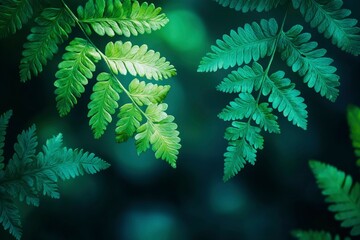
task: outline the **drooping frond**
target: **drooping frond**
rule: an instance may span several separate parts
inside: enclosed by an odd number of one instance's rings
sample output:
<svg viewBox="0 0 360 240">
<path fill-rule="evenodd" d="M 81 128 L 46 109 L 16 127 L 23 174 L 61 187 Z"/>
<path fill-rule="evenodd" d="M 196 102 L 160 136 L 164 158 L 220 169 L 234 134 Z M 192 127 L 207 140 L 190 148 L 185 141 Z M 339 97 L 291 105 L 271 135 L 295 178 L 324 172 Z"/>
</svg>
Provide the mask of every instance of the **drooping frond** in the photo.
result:
<svg viewBox="0 0 360 240">
<path fill-rule="evenodd" d="M 8 124 L 10 117 L 11 119 L 12 114 L 12 110 L 9 110 L 0 116 L 0 172 L 4 167 L 4 151 L 5 139 L 6 131 Z"/>
<path fill-rule="evenodd" d="M 311 230 L 307 231 L 301 230 L 296 230 L 292 232 L 292 236 L 297 239 L 300 240 L 341 240 L 341 238 L 337 235 L 333 237 L 329 232 L 321 231 L 317 231 Z M 344 240 L 350 240 L 350 238 L 344 238 Z"/>
<path fill-rule="evenodd" d="M 118 81 L 115 77 L 110 74 L 106 73 L 100 73 L 97 78 L 98 82 L 94 85 L 90 103 L 88 105 L 89 110 L 88 115 L 90 119 L 89 125 L 90 125 L 93 131 L 95 138 L 100 138 L 103 134 L 107 126 L 112 120 L 112 116 L 115 112 L 118 107 L 118 103 L 117 102 L 120 98 L 119 94 L 122 92 L 120 85 Z"/>
<path fill-rule="evenodd" d="M 336 45 L 343 50 L 356 56 L 360 55 L 360 28 L 357 26 L 358 20 L 349 17 L 352 12 L 348 9 L 343 9 L 343 0 L 292 0 L 294 8 L 299 9 L 301 13 L 304 17 L 306 22 L 310 23 L 311 27 L 317 28 L 320 33 L 323 33 L 326 38 L 331 38 L 333 44 Z"/>
<path fill-rule="evenodd" d="M 57 88 L 55 91 L 56 96 L 57 106 L 60 116 L 64 116 L 69 113 L 71 109 L 77 102 L 77 100 L 85 90 L 84 86 L 88 84 L 88 79 L 93 78 L 93 73 L 96 69 L 95 63 L 101 59 L 100 55 L 92 45 L 86 40 L 79 38 L 75 38 L 66 48 L 67 52 L 63 56 L 63 61 L 59 65 L 59 69 L 56 74 L 57 79 L 54 84 Z"/>
<path fill-rule="evenodd" d="M 4 230 L 8 230 L 12 236 L 13 235 L 17 240 L 20 240 L 22 235 L 22 227 L 21 223 L 19 210 L 15 204 L 12 199 L 2 194 L 0 194 L 0 223 L 2 223 Z"/>
<path fill-rule="evenodd" d="M 331 101 L 335 101 L 339 93 L 338 87 L 339 85 L 339 76 L 335 73 L 337 69 L 330 64 L 334 61 L 331 58 L 325 57 L 326 51 L 325 49 L 316 49 L 318 43 L 313 41 L 310 42 L 311 34 L 307 33 L 301 33 L 304 28 L 300 25 L 296 25 L 283 35 L 282 33 L 279 43 L 279 49 L 281 52 L 281 56 L 284 61 L 286 61 L 287 65 L 291 67 L 294 72 L 298 72 L 300 76 L 304 76 L 304 81 L 310 88 L 314 88 L 314 90 Z"/>
<path fill-rule="evenodd" d="M 300 96 L 300 92 L 295 89 L 295 84 L 288 79 L 284 77 L 285 73 L 281 71 L 278 71 L 265 79 L 263 89 L 262 87 L 262 92 L 265 96 L 269 95 L 269 102 L 271 102 L 274 109 L 278 109 L 279 112 L 282 112 L 285 117 L 295 125 L 305 130 L 307 127 L 307 118 L 308 114 L 306 108 L 306 104 L 304 103 L 304 99 Z"/>
<path fill-rule="evenodd" d="M 251 0 L 253 1 L 245 0 L 214 0 L 220 4 L 224 7 L 229 7 L 234 9 L 237 11 L 241 11 L 244 13 L 255 10 L 258 12 L 269 11 L 274 8 L 276 8 L 281 2 L 285 2 L 282 0 Z"/>
<path fill-rule="evenodd" d="M 170 85 L 165 85 L 163 86 L 155 84 L 150 83 L 146 84 L 144 81 L 140 81 L 136 79 L 135 79 L 130 83 L 129 88 L 129 92 L 134 101 L 140 106 L 161 103 L 166 97 L 170 89 Z"/>
<path fill-rule="evenodd" d="M 94 174 L 109 167 L 109 164 L 92 154 L 78 149 L 73 150 L 62 146 L 62 135 L 60 134 L 48 140 L 43 147 L 41 152 L 36 153 L 37 139 L 35 132 L 36 128 L 33 126 L 18 135 L 17 142 L 14 146 L 14 152 L 13 156 L 8 162 L 4 171 L 0 171 L 0 220 L 5 230 L 8 230 L 16 239 L 20 239 L 22 234 L 22 230 L 19 211 L 16 205 L 18 200 L 23 201 L 29 205 L 39 206 L 39 199 L 42 195 L 54 198 L 59 198 L 58 184 L 59 180 L 65 180 L 85 174 Z M 0 126 L 2 127 L 7 121 L 11 114 L 10 111 L 0 117 Z"/>
<path fill-rule="evenodd" d="M 348 175 L 334 167 L 330 165 L 315 161 L 310 161 L 310 166 L 312 170 L 317 181 L 319 187 L 322 191 L 322 193 L 326 198 L 325 200 L 330 204 L 329 211 L 335 212 L 335 219 L 342 222 L 341 225 L 343 227 L 347 227 L 352 228 L 350 234 L 354 236 L 360 235 L 360 183 L 353 183 L 352 177 Z"/>
<path fill-rule="evenodd" d="M 200 72 L 214 72 L 222 68 L 227 69 L 236 65 L 240 66 L 244 63 L 247 64 L 252 60 L 256 61 L 266 56 L 270 55 L 273 49 L 275 41 L 276 41 L 278 32 L 278 25 L 275 19 L 270 19 L 269 21 L 262 19 L 259 24 L 255 22 L 251 24 L 246 24 L 243 28 L 239 27 L 237 32 L 232 30 L 229 35 L 224 35 L 222 40 L 217 40 L 215 45 L 211 47 L 212 52 L 206 54 L 206 55 L 201 61 L 198 70 Z"/>
<path fill-rule="evenodd" d="M 91 33 L 91 29 L 101 36 L 108 35 L 108 36 L 123 35 L 127 37 L 132 35 L 136 36 L 139 34 L 149 33 L 159 29 L 166 25 L 169 21 L 165 15 L 166 14 L 161 13 L 161 8 L 157 8 L 152 4 L 144 2 L 140 4 L 138 1 L 124 0 L 123 1 L 117 0 L 89 0 L 84 7 L 80 6 L 78 8 L 78 14 L 80 21 L 83 25 L 88 33 Z"/>
<path fill-rule="evenodd" d="M 136 106 L 135 104 L 130 103 L 122 106 L 118 115 L 119 120 L 118 121 L 116 125 L 116 138 L 117 142 L 121 143 L 126 141 L 134 135 L 136 131 L 140 126 L 140 122 L 142 121 L 142 116 L 140 111 Z"/>
<path fill-rule="evenodd" d="M 74 21 L 65 9 L 53 8 L 45 8 L 36 20 L 37 25 L 31 29 L 31 34 L 27 38 L 28 42 L 24 44 L 23 56 L 20 63 L 20 77 L 23 82 L 31 79 L 32 75 L 36 76 L 42 71 L 48 60 L 52 58 L 54 54 L 58 52 L 58 45 L 62 43 L 67 39 L 69 34 L 72 30 L 72 26 L 74 25 Z"/>
<path fill-rule="evenodd" d="M 180 142 L 179 133 L 177 130 L 177 124 L 173 122 L 175 117 L 168 115 L 165 111 L 168 106 L 164 103 L 160 104 L 152 104 L 147 107 L 145 114 L 148 118 L 147 122 L 142 125 L 137 129 L 137 133 L 135 137 L 136 143 L 136 147 L 139 154 L 147 150 L 152 144 L 152 149 L 155 153 L 155 158 L 164 160 L 170 164 L 174 169 L 176 166 L 176 161 L 178 157 L 179 151 L 181 147 Z"/>
<path fill-rule="evenodd" d="M 134 76 L 146 77 L 148 79 L 160 80 L 169 78 L 176 75 L 176 71 L 173 65 L 170 64 L 165 58 L 160 56 L 160 53 L 148 49 L 147 45 L 138 46 L 136 45 L 133 46 L 131 42 L 124 42 L 118 41 L 114 43 L 110 42 L 106 45 L 105 54 L 110 64 L 111 69 L 115 74 L 119 73 L 125 75 L 129 73 Z"/>
<path fill-rule="evenodd" d="M 32 5 L 35 3 L 31 0 L 1 0 L 0 3 L 0 38 L 6 37 L 10 34 L 14 34 L 18 30 L 22 28 L 24 24 L 26 24 L 33 14 L 33 9 Z"/>
<path fill-rule="evenodd" d="M 217 86 L 217 90 L 227 93 L 238 93 L 242 92 L 245 93 L 249 93 L 259 90 L 264 73 L 262 66 L 255 61 L 251 67 L 247 65 L 242 68 L 241 67 L 237 70 L 232 72 Z"/>
<path fill-rule="evenodd" d="M 360 108 L 353 105 L 350 105 L 347 110 L 347 117 L 348 123 L 350 130 L 350 137 L 352 141 L 352 144 L 354 148 L 356 157 L 358 158 L 357 161 L 357 165 L 360 166 Z"/>
</svg>

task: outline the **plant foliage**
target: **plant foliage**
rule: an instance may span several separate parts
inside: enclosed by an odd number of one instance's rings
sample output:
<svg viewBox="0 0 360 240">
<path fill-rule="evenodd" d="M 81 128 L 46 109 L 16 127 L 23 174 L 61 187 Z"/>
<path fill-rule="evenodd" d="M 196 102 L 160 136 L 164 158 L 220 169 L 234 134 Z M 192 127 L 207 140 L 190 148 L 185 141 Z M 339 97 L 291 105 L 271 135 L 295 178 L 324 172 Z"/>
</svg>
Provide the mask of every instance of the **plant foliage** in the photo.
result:
<svg viewBox="0 0 360 240">
<path fill-rule="evenodd" d="M 348 106 L 347 117 L 350 130 L 350 137 L 352 141 L 352 145 L 353 145 L 355 151 L 355 155 L 358 159 L 357 160 L 357 165 L 360 166 L 360 108 L 353 105 Z"/>
<path fill-rule="evenodd" d="M 314 230 L 307 231 L 297 230 L 292 232 L 293 237 L 297 238 L 299 240 L 341 240 L 340 236 L 339 235 L 335 235 L 334 238 L 329 232 L 321 231 L 312 231 Z M 344 238 L 344 240 L 350 240 L 350 238 Z"/>
<path fill-rule="evenodd" d="M 293 81 L 286 77 L 286 72 L 280 70 L 274 71 L 270 70 L 276 57 L 281 58 L 292 70 L 300 76 L 309 88 L 313 88 L 317 93 L 331 101 L 335 101 L 339 94 L 340 77 L 336 73 L 337 69 L 333 64 L 333 59 L 327 56 L 327 49 L 319 48 L 317 42 L 312 40 L 311 34 L 303 31 L 303 26 L 299 24 L 287 28 L 286 24 L 288 8 L 299 10 L 302 17 L 327 38 L 331 39 L 332 43 L 341 49 L 356 56 L 360 54 L 360 29 L 357 25 L 357 20 L 349 17 L 352 11 L 342 8 L 343 2 L 339 0 L 258 0 L 254 1 L 238 0 L 216 0 L 219 4 L 245 13 L 251 11 L 265 12 L 281 6 L 286 7 L 285 16 L 280 24 L 273 18 L 268 20 L 262 19 L 256 22 L 248 23 L 217 40 L 215 45 L 211 46 L 211 50 L 202 59 L 198 68 L 198 72 L 215 72 L 221 69 L 226 69 L 237 67 L 218 85 L 217 90 L 226 93 L 237 94 L 236 99 L 223 109 L 219 116 L 223 120 L 232 122 L 231 126 L 225 132 L 225 138 L 230 142 L 225 155 L 224 178 L 225 182 L 236 175 L 247 163 L 254 164 L 256 160 L 256 154 L 258 150 L 263 148 L 262 130 L 275 133 L 281 133 L 274 110 L 276 109 L 295 125 L 303 129 L 307 129 L 307 118 L 308 114 L 304 100 Z M 260 64 L 259 60 L 268 57 L 268 65 Z"/>
<path fill-rule="evenodd" d="M 60 197 L 58 183 L 61 180 L 67 180 L 85 174 L 93 174 L 110 167 L 108 163 L 97 157 L 92 153 L 85 152 L 80 149 L 71 149 L 62 146 L 62 135 L 60 134 L 47 140 L 41 151 L 36 154 L 36 149 L 38 144 L 35 125 L 31 126 L 28 130 L 24 130 L 17 138 L 17 142 L 14 146 L 14 153 L 5 166 L 3 151 L 6 129 L 12 111 L 9 111 L 0 116 L 0 202 L 0 220 L 5 230 L 8 230 L 16 239 L 20 239 L 22 234 L 22 227 L 20 219 L 20 213 L 16 203 L 19 201 L 24 202 L 28 205 L 39 206 L 39 197 L 46 196 L 57 199 Z"/>
<path fill-rule="evenodd" d="M 137 152 L 140 153 L 147 149 L 147 144 L 151 145 L 156 157 L 165 160 L 175 167 L 180 147 L 179 133 L 173 117 L 165 112 L 167 106 L 164 101 L 170 89 L 169 85 L 160 85 L 134 79 L 129 85 L 121 76 L 126 75 L 158 81 L 170 78 L 176 74 L 175 68 L 158 52 L 152 50 L 146 45 L 137 46 L 128 41 L 121 41 L 109 42 L 103 51 L 96 46 L 90 37 L 93 32 L 101 36 L 122 36 L 127 37 L 152 32 L 161 28 L 167 24 L 169 20 L 161 10 L 153 4 L 131 0 L 88 0 L 84 6 L 79 5 L 76 12 L 72 11 L 63 0 L 42 9 L 36 4 L 36 0 L 0 0 L 0 35 L 4 37 L 17 31 L 32 17 L 35 11 L 41 14 L 35 18 L 35 26 L 33 26 L 25 44 L 20 65 L 20 79 L 24 82 L 39 74 L 58 51 L 60 45 L 70 39 L 55 76 L 55 91 L 58 113 L 62 116 L 68 115 L 86 89 L 86 85 L 93 79 L 99 62 L 103 61 L 105 67 L 97 75 L 88 107 L 89 124 L 96 139 L 101 137 L 117 111 L 118 121 L 116 132 L 116 138 L 118 142 L 123 142 L 134 136 L 136 140 Z M 70 35 L 75 27 L 79 28 L 84 36 L 71 39 Z M 124 105 L 119 104 L 119 100 L 122 95 L 130 101 Z M 147 132 L 149 139 L 140 137 Z M 147 124 L 139 125 L 143 118 Z"/>
</svg>

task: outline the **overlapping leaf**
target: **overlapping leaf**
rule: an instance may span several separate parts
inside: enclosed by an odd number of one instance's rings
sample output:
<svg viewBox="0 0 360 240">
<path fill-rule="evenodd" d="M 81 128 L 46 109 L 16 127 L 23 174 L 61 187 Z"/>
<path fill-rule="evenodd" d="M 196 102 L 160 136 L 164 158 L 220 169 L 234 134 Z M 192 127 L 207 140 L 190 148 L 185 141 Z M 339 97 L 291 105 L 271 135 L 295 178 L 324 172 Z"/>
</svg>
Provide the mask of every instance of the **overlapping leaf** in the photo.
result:
<svg viewBox="0 0 360 240">
<path fill-rule="evenodd" d="M 115 74 L 119 73 L 125 75 L 129 73 L 134 76 L 146 77 L 148 79 L 160 80 L 169 78 L 176 74 L 176 70 L 165 58 L 160 56 L 160 53 L 148 49 L 147 45 L 138 46 L 136 45 L 133 46 L 131 42 L 124 42 L 118 41 L 114 43 L 111 42 L 106 45 L 105 54 L 110 64 L 111 69 Z"/>
<path fill-rule="evenodd" d="M 317 28 L 320 33 L 323 33 L 326 38 L 331 38 L 332 43 L 336 45 L 343 50 L 356 56 L 360 55 L 360 29 L 357 25 L 359 21 L 353 18 L 348 18 L 351 14 L 351 10 L 342 8 L 343 4 L 343 0 L 292 0 L 294 8 L 299 9 L 301 13 L 304 17 L 305 21 L 310 23 L 311 27 Z"/>
<path fill-rule="evenodd" d="M 74 25 L 74 20 L 65 9 L 55 8 L 45 8 L 36 20 L 37 26 L 31 28 L 31 33 L 27 38 L 28 41 L 24 44 L 23 56 L 20 63 L 20 77 L 23 82 L 31 79 L 32 76 L 36 76 L 44 70 L 42 69 L 58 50 L 58 45 L 62 43 L 67 39 L 69 34 L 72 30 L 72 26 Z"/>
<path fill-rule="evenodd" d="M 24 24 L 26 24 L 33 15 L 33 7 L 34 1 L 30 0 L 1 0 L 0 3 L 0 38 L 6 37 L 10 34 L 14 34 L 18 30 L 22 28 Z"/>
<path fill-rule="evenodd" d="M 315 161 L 310 161 L 310 166 L 312 170 L 317 181 L 319 187 L 322 191 L 322 194 L 327 198 L 325 199 L 330 205 L 329 210 L 335 213 L 335 219 L 342 222 L 340 226 L 351 228 L 350 234 L 354 236 L 360 235 L 360 184 L 356 182 L 354 184 L 351 176 L 347 175 L 343 172 L 332 166 L 327 164 Z"/>
<path fill-rule="evenodd" d="M 57 106 L 60 116 L 63 116 L 69 113 L 71 109 L 77 102 L 77 100 L 85 90 L 84 86 L 88 84 L 88 79 L 91 79 L 96 68 L 95 63 L 101 59 L 100 55 L 92 45 L 86 40 L 79 38 L 75 38 L 66 48 L 67 52 L 63 56 L 63 61 L 59 65 L 59 69 L 56 74 L 57 79 L 54 84 L 57 88 L 55 91 L 56 96 Z"/>
<path fill-rule="evenodd" d="M 142 121 L 142 116 L 140 111 L 135 104 L 131 103 L 127 103 L 129 104 L 124 104 L 120 109 L 118 116 L 119 119 L 116 125 L 116 138 L 117 142 L 124 142 L 126 141 L 134 135 L 136 131 L 140 126 L 140 122 Z"/>
<path fill-rule="evenodd" d="M 283 35 L 282 33 L 279 43 L 279 49 L 281 52 L 282 59 L 291 67 L 294 72 L 298 72 L 300 76 L 304 77 L 304 82 L 307 83 L 310 88 L 314 88 L 314 90 L 331 101 L 335 101 L 339 93 L 338 87 L 339 85 L 339 77 L 336 73 L 336 68 L 330 64 L 334 61 L 331 58 L 325 57 L 326 51 L 325 49 L 316 49 L 318 44 L 314 41 L 310 41 L 312 35 L 308 33 L 301 33 L 303 28 L 301 25 L 296 25 Z"/>
<path fill-rule="evenodd" d="M 94 85 L 93 89 L 93 93 L 91 95 L 91 100 L 88 106 L 89 109 L 88 116 L 90 119 L 89 123 L 93 131 L 95 138 L 100 138 L 103 134 L 107 126 L 112 120 L 112 116 L 115 112 L 118 107 L 118 103 L 117 102 L 120 98 L 119 93 L 123 92 L 117 79 L 110 74 L 106 73 L 100 73 L 97 78 L 98 82 Z"/>
<path fill-rule="evenodd" d="M 227 69 L 236 65 L 240 66 L 244 63 L 247 64 L 252 60 L 256 61 L 271 54 L 275 42 L 277 38 L 278 30 L 278 25 L 275 19 L 266 20 L 262 19 L 260 23 L 254 22 L 251 24 L 246 24 L 243 28 L 239 27 L 237 31 L 232 30 L 229 35 L 224 35 L 222 40 L 217 40 L 215 45 L 211 47 L 212 52 L 206 54 L 206 55 L 201 61 L 198 70 L 200 72 L 213 72 L 222 68 Z"/>
<path fill-rule="evenodd" d="M 80 6 L 78 8 L 78 13 L 80 21 L 84 26 L 88 33 L 91 33 L 91 29 L 101 36 L 106 35 L 110 36 L 121 35 L 128 37 L 131 35 L 137 36 L 139 34 L 149 33 L 159 29 L 167 24 L 168 20 L 165 14 L 161 13 L 161 8 L 157 8 L 152 4 L 144 2 L 140 4 L 138 1 L 124 0 L 123 1 L 117 0 L 89 0 L 84 7 Z"/>
<path fill-rule="evenodd" d="M 170 89 L 170 85 L 165 85 L 163 86 L 155 84 L 150 83 L 146 84 L 144 81 L 140 81 L 136 79 L 135 79 L 130 83 L 129 88 L 129 92 L 134 101 L 140 106 L 161 103 L 166 97 Z"/>
</svg>

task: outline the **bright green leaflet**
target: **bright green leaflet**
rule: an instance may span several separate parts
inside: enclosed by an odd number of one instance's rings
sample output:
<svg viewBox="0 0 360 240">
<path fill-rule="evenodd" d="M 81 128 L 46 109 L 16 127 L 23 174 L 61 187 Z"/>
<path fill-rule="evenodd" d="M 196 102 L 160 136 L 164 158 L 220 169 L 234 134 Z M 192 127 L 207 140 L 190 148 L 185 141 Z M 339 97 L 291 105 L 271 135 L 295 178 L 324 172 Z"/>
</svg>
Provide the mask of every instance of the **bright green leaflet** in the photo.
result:
<svg viewBox="0 0 360 240">
<path fill-rule="evenodd" d="M 310 26 L 315 28 L 327 38 L 331 38 L 333 44 L 343 50 L 356 56 L 360 53 L 360 30 L 357 26 L 357 20 L 349 18 L 351 11 L 342 8 L 343 2 L 339 0 L 258 0 L 253 1 L 239 0 L 215 0 L 221 5 L 244 13 L 252 11 L 263 12 L 282 6 L 286 9 L 280 27 L 276 19 L 262 19 L 256 22 L 248 23 L 217 40 L 215 45 L 211 46 L 211 50 L 202 59 L 198 68 L 198 72 L 215 72 L 221 69 L 238 68 L 234 70 L 217 86 L 217 90 L 225 93 L 236 94 L 237 98 L 224 108 L 218 116 L 225 121 L 232 122 L 230 127 L 225 131 L 225 138 L 230 143 L 225 154 L 224 175 L 224 182 L 236 175 L 248 163 L 255 164 L 257 151 L 263 148 L 262 130 L 275 133 L 280 133 L 280 128 L 274 110 L 276 109 L 295 125 L 306 130 L 308 113 L 304 98 L 300 96 L 300 91 L 296 90 L 296 85 L 292 80 L 286 77 L 286 72 L 271 70 L 274 59 L 278 57 L 285 61 L 292 71 L 299 74 L 308 87 L 334 103 L 339 94 L 340 77 L 336 73 L 337 69 L 332 65 L 334 60 L 327 56 L 327 50 L 318 47 L 318 43 L 311 40 L 311 34 L 303 31 L 303 25 L 286 26 L 288 8 L 298 9 Z M 258 60 L 269 57 L 268 64 L 261 65 Z"/>
<path fill-rule="evenodd" d="M 84 152 L 83 150 L 66 148 L 62 146 L 62 135 L 60 134 L 47 140 L 41 151 L 37 153 L 36 149 L 38 144 L 37 141 L 35 124 L 27 130 L 22 131 L 18 136 L 15 144 L 13 157 L 9 160 L 7 164 L 0 169 L 0 220 L 5 230 L 8 230 L 16 239 L 20 239 L 22 234 L 22 228 L 19 209 L 16 204 L 18 200 L 32 206 L 39 206 L 39 201 L 41 196 L 46 196 L 57 199 L 60 198 L 58 183 L 61 180 L 66 180 L 86 174 L 94 174 L 109 167 L 108 163 L 97 157 L 92 153 Z M 0 116 L 1 148 L 4 144 L 5 127 L 12 113 L 13 112 L 9 111 Z M 3 161 L 3 153 L 1 149 L 0 157 Z"/>
<path fill-rule="evenodd" d="M 348 108 L 347 115 L 348 122 L 350 130 L 350 137 L 352 141 L 352 145 L 353 145 L 355 151 L 355 155 L 358 159 L 357 160 L 357 165 L 360 166 L 360 108 L 356 106 L 352 105 L 351 104 Z"/>
<path fill-rule="evenodd" d="M 76 13 L 69 8 L 65 1 L 61 0 L 52 7 L 42 9 L 40 15 L 35 18 L 35 26 L 31 28 L 31 32 L 24 46 L 23 57 L 20 64 L 20 79 L 24 82 L 41 73 L 49 60 L 58 52 L 60 45 L 68 40 L 71 33 L 75 27 L 80 28 L 84 38 L 77 37 L 69 41 L 55 76 L 55 92 L 58 112 L 60 116 L 66 116 L 76 104 L 85 91 L 86 87 L 93 78 L 94 73 L 101 61 L 105 67 L 96 79 L 88 106 L 89 123 L 95 138 L 100 138 L 105 132 L 108 126 L 113 120 L 114 113 L 118 112 L 117 116 L 116 141 L 123 142 L 143 132 L 142 121 L 148 123 L 150 136 L 149 143 L 155 153 L 155 157 L 169 162 L 171 166 L 175 167 L 181 145 L 174 116 L 168 115 L 167 119 L 156 120 L 152 119 L 153 112 L 149 111 L 163 105 L 171 86 L 166 85 L 160 85 L 134 79 L 130 84 L 125 82 L 122 75 L 130 75 L 135 77 L 158 81 L 168 79 L 176 75 L 176 69 L 158 52 L 152 50 L 146 45 L 137 46 L 128 41 L 122 41 L 108 42 L 104 50 L 100 50 L 90 38 L 93 32 L 101 36 L 121 36 L 126 37 L 153 32 L 160 29 L 167 24 L 169 20 L 159 7 L 145 2 L 141 3 L 131 0 L 87 0 L 84 6 L 78 6 Z M 36 4 L 31 4 L 34 0 L 2 0 L 0 7 L 0 35 L 5 36 L 18 30 L 32 17 L 32 13 L 39 8 Z M 136 140 L 137 152 L 142 153 L 146 148 Z M 123 105 L 119 105 L 120 98 L 129 100 Z M 157 112 L 161 118 L 166 112 Z"/>
</svg>

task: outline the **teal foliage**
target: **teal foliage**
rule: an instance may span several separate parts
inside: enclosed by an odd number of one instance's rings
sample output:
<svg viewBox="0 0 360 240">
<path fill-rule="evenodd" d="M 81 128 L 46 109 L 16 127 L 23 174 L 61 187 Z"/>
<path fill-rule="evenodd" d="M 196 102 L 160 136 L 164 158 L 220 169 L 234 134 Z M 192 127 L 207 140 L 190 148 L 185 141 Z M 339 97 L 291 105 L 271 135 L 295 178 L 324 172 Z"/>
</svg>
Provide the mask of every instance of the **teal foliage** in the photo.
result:
<svg viewBox="0 0 360 240">
<path fill-rule="evenodd" d="M 217 86 L 217 90 L 225 93 L 236 94 L 237 98 L 228 105 L 218 116 L 225 121 L 232 121 L 232 128 L 242 120 L 241 124 L 245 124 L 244 129 L 251 129 L 256 126 L 256 134 L 262 136 L 262 130 L 275 133 L 280 133 L 280 128 L 273 110 L 277 109 L 281 113 L 291 122 L 306 131 L 308 114 L 305 102 L 292 79 L 286 78 L 286 71 L 279 70 L 272 72 L 271 68 L 276 57 L 283 59 L 293 72 L 298 73 L 308 87 L 313 89 L 322 96 L 333 102 L 337 99 L 339 92 L 340 78 L 337 74 L 337 69 L 333 64 L 333 59 L 327 56 L 327 50 L 323 48 L 318 48 L 318 42 L 311 40 L 311 34 L 303 31 L 303 26 L 298 24 L 285 29 L 288 9 L 292 8 L 300 11 L 305 21 L 310 23 L 311 28 L 315 28 L 327 38 L 331 38 L 333 44 L 343 50 L 356 56 L 359 54 L 360 38 L 360 31 L 355 19 L 349 18 L 351 11 L 342 8 L 343 2 L 339 0 L 258 0 L 254 1 L 234 0 L 216 0 L 220 5 L 245 13 L 252 11 L 263 12 L 285 5 L 284 17 L 280 25 L 274 18 L 268 20 L 262 19 L 257 22 L 247 23 L 236 30 L 231 30 L 229 34 L 223 35 L 222 39 L 218 39 L 211 49 L 202 59 L 198 68 L 198 72 L 215 72 L 221 69 L 238 68 L 234 70 Z M 226 181 L 235 176 L 247 163 L 254 164 L 256 160 L 256 154 L 260 147 L 251 142 L 245 133 L 241 130 L 229 138 L 227 129 L 225 137 L 230 143 L 225 154 L 224 179 Z M 268 65 L 262 65 L 258 62 L 265 57 L 269 57 Z"/>
<path fill-rule="evenodd" d="M 109 167 L 108 163 L 97 157 L 92 153 L 85 152 L 81 149 L 74 149 L 63 147 L 62 133 L 47 140 L 41 151 L 37 153 L 36 149 L 38 144 L 35 124 L 27 130 L 22 131 L 17 138 L 17 142 L 14 146 L 14 154 L 7 164 L 2 163 L 2 167 L 0 170 L 0 220 L 5 230 L 8 230 L 16 239 L 20 239 L 22 235 L 22 228 L 19 210 L 17 206 L 17 201 L 23 202 L 28 205 L 39 206 L 39 201 L 41 196 L 46 196 L 57 199 L 60 198 L 58 183 L 61 180 L 68 180 L 86 174 L 94 174 Z M 5 128 L 12 112 L 8 111 L 0 117 L 0 131 L 1 137 L 5 135 Z M 2 137 L 1 145 L 3 148 L 4 142 Z M 0 159 L 4 159 L 2 151 Z"/>
</svg>

